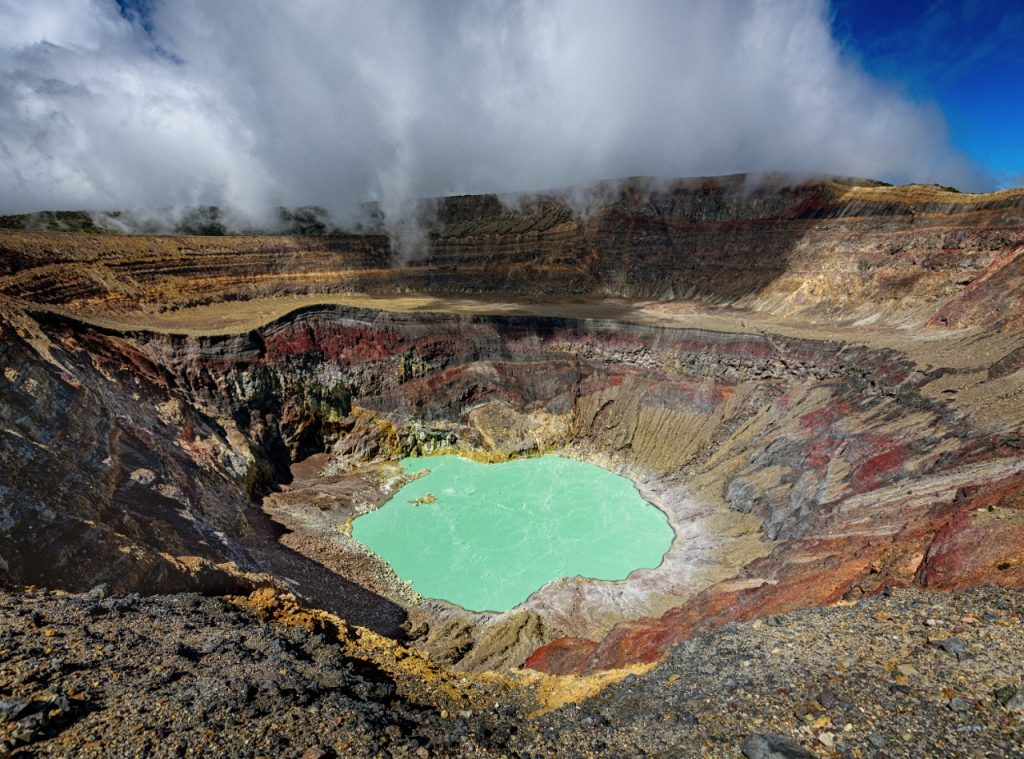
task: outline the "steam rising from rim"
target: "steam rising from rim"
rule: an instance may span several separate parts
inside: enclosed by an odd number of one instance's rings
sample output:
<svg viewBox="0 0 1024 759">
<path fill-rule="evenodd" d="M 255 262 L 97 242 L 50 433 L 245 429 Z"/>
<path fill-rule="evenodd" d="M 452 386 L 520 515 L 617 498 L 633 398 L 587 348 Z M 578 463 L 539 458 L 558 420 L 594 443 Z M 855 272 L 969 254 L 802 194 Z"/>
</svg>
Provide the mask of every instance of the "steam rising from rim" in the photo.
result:
<svg viewBox="0 0 1024 759">
<path fill-rule="evenodd" d="M 200 205 L 220 206 L 240 227 L 270 227 L 279 206 L 325 206 L 340 225 L 362 221 L 366 201 L 378 203 L 400 258 L 414 258 L 423 247 L 422 205 L 408 199 L 483 192 L 512 193 L 578 185 L 613 176 L 689 176 L 784 171 L 956 184 L 963 189 L 983 189 L 990 180 L 948 145 L 941 114 L 872 79 L 843 54 L 831 36 L 826 0 L 704 0 L 627 3 L 583 0 L 410 3 L 393 0 L 366 2 L 251 3 L 245 7 L 219 0 L 117 4 L 103 0 L 38 0 L 32 3 L 0 3 L 0 180 L 0 213 L 53 209 L 169 209 L 169 217 Z"/>
</svg>

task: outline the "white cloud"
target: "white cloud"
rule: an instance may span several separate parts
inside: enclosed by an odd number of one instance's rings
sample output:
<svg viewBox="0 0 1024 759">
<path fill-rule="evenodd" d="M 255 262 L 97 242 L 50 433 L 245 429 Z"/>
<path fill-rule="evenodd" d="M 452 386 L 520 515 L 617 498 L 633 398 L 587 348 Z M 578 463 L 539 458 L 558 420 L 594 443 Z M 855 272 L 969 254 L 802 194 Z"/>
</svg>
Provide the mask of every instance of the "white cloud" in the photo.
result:
<svg viewBox="0 0 1024 759">
<path fill-rule="evenodd" d="M 866 76 L 853 61 L 844 60 L 830 33 L 825 0 L 713 0 L 628 2 L 599 0 L 416 2 L 397 0 L 234 3 L 226 0 L 182 0 L 155 3 L 148 30 L 120 16 L 115 0 L 0 0 L 0 209 L 7 212 L 45 208 L 152 208 L 200 203 L 221 203 L 253 218 L 274 204 L 320 204 L 339 211 L 371 198 L 397 205 L 402 197 L 474 192 L 535 190 L 627 175 L 681 176 L 774 171 L 839 174 L 982 187 L 988 179 L 948 143 L 941 114 Z"/>
</svg>

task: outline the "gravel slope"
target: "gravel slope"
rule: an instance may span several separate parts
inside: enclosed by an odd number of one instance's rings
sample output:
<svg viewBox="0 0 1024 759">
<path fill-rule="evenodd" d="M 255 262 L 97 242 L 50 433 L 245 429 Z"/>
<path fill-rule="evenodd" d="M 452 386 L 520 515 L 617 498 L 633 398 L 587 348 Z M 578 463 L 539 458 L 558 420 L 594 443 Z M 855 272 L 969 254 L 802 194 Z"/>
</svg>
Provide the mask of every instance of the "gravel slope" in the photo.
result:
<svg viewBox="0 0 1024 759">
<path fill-rule="evenodd" d="M 848 606 L 803 611 L 725 627 L 676 646 L 664 662 L 643 677 L 628 676 L 588 700 L 543 713 L 538 703 L 569 697 L 581 683 L 577 678 L 479 677 L 443 673 L 392 645 L 368 656 L 370 638 L 336 620 L 340 626 L 310 624 L 305 611 L 194 595 L 108 597 L 100 590 L 78 596 L 39 591 L 0 594 L 0 753 L 18 756 L 450 756 L 665 756 L 782 757 L 813 756 L 913 757 L 1024 756 L 1024 593 L 988 587 L 942 595 L 900 590 Z M 778 735 L 790 742 L 763 740 L 750 734 Z M 768 744 L 782 753 L 765 753 Z"/>
</svg>

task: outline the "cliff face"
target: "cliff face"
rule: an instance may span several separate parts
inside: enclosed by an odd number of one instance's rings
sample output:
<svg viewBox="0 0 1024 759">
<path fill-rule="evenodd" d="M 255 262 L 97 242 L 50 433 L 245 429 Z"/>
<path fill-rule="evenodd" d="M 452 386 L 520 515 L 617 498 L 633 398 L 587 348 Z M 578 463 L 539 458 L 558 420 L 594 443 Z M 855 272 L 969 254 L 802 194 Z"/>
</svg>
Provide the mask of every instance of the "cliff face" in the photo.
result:
<svg viewBox="0 0 1024 759">
<path fill-rule="evenodd" d="M 228 537 L 245 533 L 249 490 L 255 478 L 255 463 L 229 441 L 232 433 L 173 394 L 170 376 L 118 336 L 61 327 L 47 327 L 10 311 L 0 319 L 0 360 L 4 402 L 0 407 L 0 447 L 3 549 L 0 558 L 0 576 L 6 585 L 38 584 L 84 591 L 101 582 L 122 593 L 145 588 L 155 591 L 250 588 L 253 583 L 228 562 L 252 566 L 238 541 Z"/>
<path fill-rule="evenodd" d="M 558 195 L 516 199 L 512 206 L 490 195 L 437 200 L 434 220 L 425 231 L 428 245 L 421 259 L 392 261 L 386 236 L 376 234 L 321 237 L 202 237 L 118 236 L 0 230 L 0 294 L 35 302 L 96 310 L 138 312 L 270 295 L 344 292 L 468 294 L 523 297 L 607 296 L 667 300 L 689 299 L 825 320 L 912 313 L 916 321 L 945 326 L 1019 324 L 1019 314 L 1001 308 L 1009 296 L 1019 296 L 1024 238 L 1024 190 L 987 195 L 963 195 L 932 186 L 889 187 L 833 181 L 798 183 L 730 177 L 669 183 L 632 180 L 590 188 L 571 205 Z"/>
<path fill-rule="evenodd" d="M 439 201 L 427 259 L 391 263 L 385 238 L 171 238 L 0 232 L 2 276 L 0 458 L 3 464 L 0 570 L 5 583 L 153 591 L 282 585 L 352 620 L 394 634 L 408 614 L 404 633 L 439 661 L 471 670 L 521 663 L 555 673 L 590 671 L 656 660 L 676 641 L 725 622 L 860 597 L 896 584 L 945 589 L 991 582 L 1024 588 L 1023 339 L 1018 291 L 1024 236 L 1024 195 L 964 196 L 934 188 L 890 188 L 833 183 L 750 187 L 735 178 L 656 186 L 639 180 L 596 190 L 585 217 L 554 197 L 535 198 L 513 211 L 489 197 Z M 393 459 L 440 449 L 493 460 L 545 450 L 587 459 L 626 474 L 668 517 L 678 536 L 663 565 L 615 584 L 568 578 L 551 584 L 510 615 L 476 615 L 407 597 L 392 575 L 345 536 L 345 520 L 383 501 L 400 481 Z M 291 310 L 297 293 L 316 305 Z"/>
</svg>

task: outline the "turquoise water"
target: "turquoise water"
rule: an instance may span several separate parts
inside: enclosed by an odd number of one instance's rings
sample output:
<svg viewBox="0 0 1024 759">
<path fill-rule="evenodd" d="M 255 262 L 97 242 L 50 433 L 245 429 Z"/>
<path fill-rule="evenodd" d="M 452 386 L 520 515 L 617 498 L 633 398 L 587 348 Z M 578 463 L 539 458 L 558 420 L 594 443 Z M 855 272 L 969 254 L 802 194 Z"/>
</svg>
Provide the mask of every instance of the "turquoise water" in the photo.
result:
<svg viewBox="0 0 1024 759">
<path fill-rule="evenodd" d="M 664 514 L 642 498 L 629 480 L 597 466 L 562 457 L 550 455 L 495 464 L 482 464 L 452 455 L 402 459 L 401 464 L 409 474 L 428 468 L 431 473 L 407 484 L 379 509 L 354 519 L 351 535 L 389 563 L 423 597 L 445 599 L 473 611 L 504 611 L 514 606 L 553 579 L 578 575 L 603 580 L 623 580 L 633 569 L 658 567 L 674 536 Z M 412 502 L 433 496 L 437 502 Z"/>
</svg>

